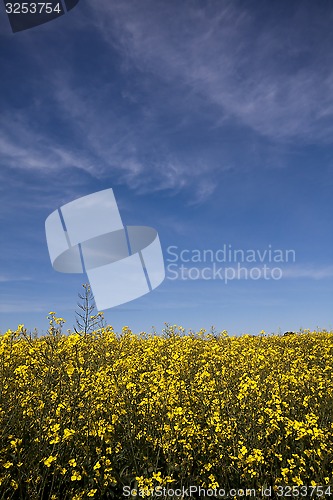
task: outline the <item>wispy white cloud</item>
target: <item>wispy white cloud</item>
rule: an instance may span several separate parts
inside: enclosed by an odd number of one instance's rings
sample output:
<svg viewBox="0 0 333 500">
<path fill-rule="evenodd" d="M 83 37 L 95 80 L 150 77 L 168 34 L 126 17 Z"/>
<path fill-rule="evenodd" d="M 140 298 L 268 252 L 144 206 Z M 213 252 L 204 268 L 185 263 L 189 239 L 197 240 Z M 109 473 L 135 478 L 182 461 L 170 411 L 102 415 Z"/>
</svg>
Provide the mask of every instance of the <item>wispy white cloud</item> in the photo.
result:
<svg viewBox="0 0 333 500">
<path fill-rule="evenodd" d="M 16 282 L 23 281 L 30 281 L 35 279 L 29 276 L 23 276 L 5 275 L 0 275 L 0 283 Z"/>
<path fill-rule="evenodd" d="M 333 85 L 333 53 L 329 50 L 332 40 L 331 26 L 333 11 L 311 8 L 310 4 L 294 6 L 274 18 L 270 18 L 260 2 L 257 9 L 238 2 L 215 1 L 208 2 L 204 8 L 193 2 L 186 1 L 179 3 L 148 0 L 111 3 L 105 0 L 96 0 L 91 6 L 95 16 L 95 22 L 108 42 L 118 49 L 127 62 L 126 68 L 135 67 L 138 71 L 145 72 L 177 88 L 185 87 L 191 96 L 201 96 L 216 107 L 216 120 L 233 119 L 272 139 L 331 140 L 333 125 L 332 91 Z"/>
<path fill-rule="evenodd" d="M 33 302 L 21 301 L 14 301 L 16 302 L 1 303 L 0 306 L 0 312 L 3 313 L 23 313 L 28 312 L 26 313 L 38 312 L 43 313 L 45 312 L 45 308 Z"/>
<path fill-rule="evenodd" d="M 205 202 L 214 192 L 223 173 L 230 169 L 230 149 L 237 149 L 237 142 L 228 145 L 223 134 L 225 123 L 237 124 L 275 140 L 330 140 L 333 129 L 333 53 L 325 49 L 331 38 L 327 19 L 322 21 L 315 16 L 317 24 L 322 22 L 325 39 L 313 33 L 297 9 L 288 18 L 281 16 L 274 22 L 260 22 L 257 11 L 237 2 L 211 0 L 202 7 L 189 0 L 180 3 L 148 0 L 116 2 L 97 0 L 87 6 L 91 23 L 104 38 L 105 62 L 117 50 L 122 58 L 118 66 L 81 80 L 80 63 L 54 59 L 49 71 L 42 76 L 44 93 L 35 96 L 30 104 L 16 112 L 3 113 L 0 119 L 0 146 L 3 165 L 15 168 L 24 168 L 49 173 L 76 168 L 98 180 L 111 179 L 113 183 L 123 183 L 138 193 L 166 191 L 173 195 L 187 189 L 189 204 Z M 192 135 L 191 123 L 194 119 L 202 120 L 214 130 L 221 129 L 221 141 L 214 154 L 204 148 L 199 135 Z M 28 48 L 36 66 L 42 67 L 48 54 L 53 55 L 51 45 L 43 47 L 43 57 L 35 48 L 31 37 Z M 53 124 L 50 129 L 41 117 L 49 115 Z M 179 132 L 184 134 L 180 149 L 176 139 Z M 57 135 L 57 127 L 67 130 Z M 82 16 L 78 16 L 78 25 L 83 22 Z M 278 157 L 285 153 L 279 148 Z M 67 134 L 71 141 L 63 140 Z"/>
<path fill-rule="evenodd" d="M 2 114 L 0 121 L 0 140 L 1 162 L 7 166 L 14 168 L 23 168 L 28 170 L 53 171 L 69 167 L 77 167 L 89 172 L 93 171 L 93 166 L 81 151 L 77 148 L 63 146 L 59 144 L 57 138 L 53 138 L 48 130 L 44 130 L 35 126 L 33 118 L 29 117 L 29 112 L 22 111 L 18 116 L 10 112 Z"/>
<path fill-rule="evenodd" d="M 294 265 L 283 269 L 283 277 L 288 278 L 308 278 L 317 280 L 333 278 L 333 265 L 319 266 L 321 265 L 298 265 Z"/>
<path fill-rule="evenodd" d="M 187 160 L 179 158 L 176 152 L 171 152 L 163 142 L 163 134 L 153 132 L 158 123 L 158 111 L 147 117 L 148 111 L 144 108 L 140 110 L 139 117 L 134 119 L 131 115 L 121 114 L 113 109 L 112 100 L 110 95 L 105 96 L 106 102 L 111 102 L 108 106 L 97 104 L 93 95 L 83 96 L 70 82 L 70 77 L 63 75 L 60 79 L 62 85 L 55 83 L 53 95 L 62 113 L 84 142 L 85 154 L 95 158 L 96 164 L 91 170 L 97 178 L 106 178 L 114 174 L 120 182 L 124 183 L 139 194 L 143 194 L 169 190 L 173 195 L 183 189 L 192 188 L 191 203 L 197 203 L 202 201 L 215 190 L 216 185 L 212 177 L 217 167 L 213 165 L 203 164 L 202 159 L 194 159 L 191 154 Z M 101 92 L 107 92 L 102 84 Z M 110 88 L 107 82 L 104 87 Z"/>
<path fill-rule="evenodd" d="M 29 125 L 30 117 L 23 112 L 17 117 L 2 116 L 0 120 L 0 147 L 3 166 L 14 168 L 40 172 L 44 175 L 51 174 L 71 168 L 76 168 L 85 172 L 95 178 L 101 180 L 112 177 L 140 194 L 169 190 L 173 195 L 185 188 L 192 188 L 191 203 L 201 202 L 215 190 L 215 184 L 210 177 L 215 168 L 192 163 L 183 162 L 174 154 L 169 154 L 162 145 L 159 158 L 159 151 L 155 144 L 155 152 L 151 158 L 144 161 L 142 157 L 142 150 L 149 147 L 149 138 L 142 137 L 142 131 L 148 125 L 142 125 L 141 131 L 137 131 L 135 126 L 130 124 L 125 117 L 117 117 L 111 109 L 99 115 L 92 100 L 85 101 L 75 94 L 69 83 L 63 80 L 61 92 L 55 91 L 54 96 L 57 103 L 57 113 L 63 114 L 69 127 L 74 130 L 77 137 L 70 145 L 62 144 L 56 136 L 49 137 L 50 131 Z M 145 130 L 145 134 L 149 136 L 149 131 Z"/>
</svg>

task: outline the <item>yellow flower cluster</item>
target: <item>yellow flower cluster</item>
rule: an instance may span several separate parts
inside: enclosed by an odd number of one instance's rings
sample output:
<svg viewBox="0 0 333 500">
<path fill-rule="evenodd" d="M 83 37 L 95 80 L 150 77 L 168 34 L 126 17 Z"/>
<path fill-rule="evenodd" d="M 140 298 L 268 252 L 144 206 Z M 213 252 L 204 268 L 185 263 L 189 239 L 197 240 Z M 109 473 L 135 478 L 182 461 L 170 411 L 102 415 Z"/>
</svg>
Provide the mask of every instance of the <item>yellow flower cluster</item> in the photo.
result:
<svg viewBox="0 0 333 500">
<path fill-rule="evenodd" d="M 121 498 L 124 485 L 150 495 L 152 488 L 197 485 L 208 488 L 259 488 L 268 486 L 313 484 L 322 485 L 332 483 L 333 424 L 333 332 L 304 331 L 296 335 L 284 336 L 270 335 L 231 337 L 225 332 L 208 334 L 204 331 L 186 333 L 183 328 L 167 325 L 162 335 L 141 333 L 136 335 L 126 326 L 119 335 L 109 326 L 89 335 L 60 332 L 64 321 L 51 312 L 49 333 L 41 337 L 29 335 L 23 325 L 0 336 L 0 498 L 45 499 Z"/>
</svg>

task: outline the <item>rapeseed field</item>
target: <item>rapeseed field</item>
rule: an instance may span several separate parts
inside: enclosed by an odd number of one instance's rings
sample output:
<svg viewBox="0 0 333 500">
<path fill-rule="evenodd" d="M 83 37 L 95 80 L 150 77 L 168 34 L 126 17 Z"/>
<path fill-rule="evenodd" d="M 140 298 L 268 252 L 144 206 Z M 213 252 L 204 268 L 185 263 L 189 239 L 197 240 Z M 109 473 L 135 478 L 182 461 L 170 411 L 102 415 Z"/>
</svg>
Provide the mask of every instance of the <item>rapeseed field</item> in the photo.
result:
<svg viewBox="0 0 333 500">
<path fill-rule="evenodd" d="M 154 497 L 154 487 L 185 488 L 195 484 L 209 489 L 254 488 L 270 488 L 276 493 L 279 485 L 323 487 L 332 484 L 333 448 L 333 332 L 307 330 L 288 336 L 260 334 L 234 337 L 226 333 L 187 332 L 181 327 L 167 325 L 162 334 L 134 334 L 127 326 L 118 334 L 108 325 L 89 334 L 62 331 L 64 320 L 52 312 L 48 317 L 50 325 L 47 334 L 41 337 L 28 333 L 23 325 L 0 335 L 0 499 L 51 500 L 120 498 L 140 496 Z"/>
</svg>

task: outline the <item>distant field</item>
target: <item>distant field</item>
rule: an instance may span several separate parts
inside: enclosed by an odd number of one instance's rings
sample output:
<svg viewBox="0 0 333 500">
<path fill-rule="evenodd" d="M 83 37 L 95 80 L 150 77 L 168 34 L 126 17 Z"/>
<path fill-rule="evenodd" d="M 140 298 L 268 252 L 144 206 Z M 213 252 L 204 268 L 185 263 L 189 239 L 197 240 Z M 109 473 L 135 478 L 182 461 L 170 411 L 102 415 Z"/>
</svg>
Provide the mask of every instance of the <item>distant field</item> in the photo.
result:
<svg viewBox="0 0 333 500">
<path fill-rule="evenodd" d="M 48 335 L 34 339 L 21 324 L 16 332 L 8 331 L 0 337 L 0 499 L 41 499 L 132 498 L 135 493 L 165 498 L 157 492 L 196 485 L 211 490 L 249 489 L 272 488 L 272 498 L 279 498 L 277 486 L 290 485 L 306 493 L 302 498 L 331 498 L 319 493 L 332 483 L 333 447 L 333 332 L 307 331 L 288 336 L 268 335 L 231 337 L 227 334 L 187 333 L 180 327 L 167 326 L 162 335 L 133 334 L 126 326 L 119 335 L 110 326 L 88 335 L 61 332 L 63 321 L 52 314 Z"/>
</svg>

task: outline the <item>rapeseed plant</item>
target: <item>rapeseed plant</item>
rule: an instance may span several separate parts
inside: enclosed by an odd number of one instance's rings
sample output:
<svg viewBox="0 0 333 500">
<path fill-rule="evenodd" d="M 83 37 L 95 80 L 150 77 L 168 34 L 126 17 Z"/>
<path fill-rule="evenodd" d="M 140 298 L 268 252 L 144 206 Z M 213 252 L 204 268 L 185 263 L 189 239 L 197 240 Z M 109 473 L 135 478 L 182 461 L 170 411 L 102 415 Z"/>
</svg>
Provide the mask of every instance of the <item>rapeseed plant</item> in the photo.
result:
<svg viewBox="0 0 333 500">
<path fill-rule="evenodd" d="M 257 488 L 282 485 L 326 485 L 332 483 L 333 430 L 332 415 L 333 393 L 333 333 L 325 331 L 306 331 L 290 336 L 267 335 L 232 337 L 225 332 L 210 334 L 203 330 L 186 333 L 183 327 L 167 324 L 162 336 L 143 333 L 136 335 L 126 326 L 119 335 L 108 325 L 89 334 L 78 332 L 63 334 L 61 330 L 65 321 L 53 312 L 49 314 L 49 331 L 44 337 L 29 335 L 23 325 L 0 336 L 0 499 L 55 500 L 122 497 L 122 487 L 129 486 L 147 496 L 158 486 L 186 487 L 195 484 L 208 488 Z"/>
</svg>

